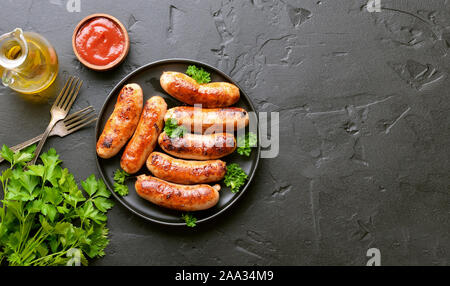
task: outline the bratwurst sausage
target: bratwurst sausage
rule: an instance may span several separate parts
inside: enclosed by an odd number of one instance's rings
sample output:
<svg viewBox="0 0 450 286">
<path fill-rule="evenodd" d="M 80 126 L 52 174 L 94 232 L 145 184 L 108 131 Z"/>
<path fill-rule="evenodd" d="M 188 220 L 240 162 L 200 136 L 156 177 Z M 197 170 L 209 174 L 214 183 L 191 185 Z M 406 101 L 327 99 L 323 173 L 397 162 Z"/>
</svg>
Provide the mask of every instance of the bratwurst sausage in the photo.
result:
<svg viewBox="0 0 450 286">
<path fill-rule="evenodd" d="M 206 184 L 192 185 L 182 185 L 170 183 L 154 177 L 145 175 L 138 176 L 135 184 L 135 188 L 138 195 L 144 199 L 158 205 L 172 209 L 183 211 L 196 211 L 208 209 L 216 205 L 219 199 L 219 195 L 220 185 L 217 184 L 212 187 Z"/>
<path fill-rule="evenodd" d="M 239 88 L 231 83 L 223 82 L 215 82 L 204 84 L 199 84 L 192 78 L 182 73 L 168 71 L 170 72 L 164 72 L 160 78 L 161 87 L 169 94 L 175 98 L 189 105 L 202 104 L 202 107 L 210 108 L 217 107 L 224 107 L 231 106 L 239 100 L 240 96 Z"/>
<path fill-rule="evenodd" d="M 177 120 L 178 125 L 183 125 L 193 132 L 201 132 L 210 134 L 216 132 L 233 132 L 238 129 L 245 128 L 249 122 L 249 115 L 245 109 L 236 107 L 220 108 L 198 108 L 198 111 L 195 107 L 183 106 L 175 107 L 168 110 L 165 116 L 165 122 L 170 118 Z"/>
<path fill-rule="evenodd" d="M 128 84 L 123 87 L 119 95 L 113 112 L 106 123 L 102 133 L 99 138 L 96 148 L 98 156 L 106 159 L 115 156 L 130 138 L 133 134 L 138 124 L 139 118 L 141 114 L 143 106 L 143 93 L 141 87 L 137 84 Z"/>
<path fill-rule="evenodd" d="M 220 160 L 196 161 L 191 161 L 172 158 L 168 155 L 158 152 L 152 152 L 148 158 L 146 163 L 147 167 L 154 176 L 167 181 L 180 184 L 191 184 L 210 183 L 219 181 L 223 179 L 226 173 L 226 163 Z"/>
<path fill-rule="evenodd" d="M 149 155 L 155 147 L 159 135 L 163 127 L 163 119 L 167 109 L 167 105 L 163 98 L 159 96 L 154 96 L 148 99 L 146 103 L 136 130 L 132 138 L 126 147 L 120 162 L 121 167 L 126 173 L 133 174 L 141 169 Z"/>
<path fill-rule="evenodd" d="M 161 148 L 167 153 L 176 157 L 185 159 L 204 160 L 218 159 L 232 153 L 236 148 L 236 141 L 233 134 L 225 133 L 217 133 L 205 135 L 185 133 L 183 137 L 170 138 L 165 132 L 162 132 L 158 138 L 158 142 Z"/>
</svg>

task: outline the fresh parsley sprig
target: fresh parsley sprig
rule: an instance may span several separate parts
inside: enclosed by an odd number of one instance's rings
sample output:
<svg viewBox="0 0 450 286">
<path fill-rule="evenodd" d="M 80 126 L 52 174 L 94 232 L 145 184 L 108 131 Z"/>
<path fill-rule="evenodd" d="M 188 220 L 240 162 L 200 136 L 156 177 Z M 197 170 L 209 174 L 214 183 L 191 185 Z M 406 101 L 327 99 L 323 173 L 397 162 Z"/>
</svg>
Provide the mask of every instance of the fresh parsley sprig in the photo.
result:
<svg viewBox="0 0 450 286">
<path fill-rule="evenodd" d="M 186 74 L 193 78 L 193 79 L 197 81 L 197 83 L 202 84 L 208 83 L 211 81 L 210 77 L 210 73 L 209 73 L 202 68 L 197 67 L 194 65 L 190 65 L 187 69 Z"/>
<path fill-rule="evenodd" d="M 189 227 L 195 227 L 196 225 L 197 220 L 192 214 L 188 213 L 182 215 L 182 219 L 185 220 L 186 225 Z"/>
<path fill-rule="evenodd" d="M 124 184 L 125 180 L 131 175 L 122 170 L 118 169 L 117 169 L 114 174 L 114 181 L 121 184 Z"/>
<path fill-rule="evenodd" d="M 128 195 L 129 191 L 129 190 L 128 186 L 124 184 L 126 179 L 131 175 L 122 170 L 118 169 L 117 169 L 114 174 L 114 191 L 122 197 Z"/>
<path fill-rule="evenodd" d="M 68 170 L 61 167 L 61 161 L 55 150 L 51 149 L 40 156 L 43 164 L 25 166 L 33 157 L 34 146 L 18 152 L 14 152 L 3 144 L 0 155 L 10 163 L 10 167 L 1 173 L 0 180 L 4 195 L 0 209 L 0 263 L 25 266 L 65 265 L 71 260 L 70 251 L 77 250 L 82 264 L 87 266 L 88 258 L 103 257 L 105 247 L 109 244 L 106 212 L 113 206 L 113 202 L 109 200 L 110 194 L 102 180 L 97 180 L 93 174 L 81 183 L 84 192 L 79 189 L 74 177 Z"/>
<path fill-rule="evenodd" d="M 227 166 L 227 171 L 224 180 L 224 182 L 227 187 L 231 187 L 231 192 L 235 193 L 239 192 L 240 187 L 244 185 L 248 177 L 247 175 L 237 163 L 233 163 L 228 165 Z"/>
<path fill-rule="evenodd" d="M 247 134 L 239 136 L 237 139 L 237 153 L 241 155 L 250 156 L 251 152 L 251 148 L 257 146 L 257 135 L 251 132 L 248 132 Z"/>
<path fill-rule="evenodd" d="M 187 133 L 187 130 L 185 126 L 179 126 L 177 120 L 173 118 L 169 118 L 165 123 L 164 131 L 165 131 L 167 135 L 171 138 L 174 138 L 183 137 L 183 135 Z"/>
</svg>

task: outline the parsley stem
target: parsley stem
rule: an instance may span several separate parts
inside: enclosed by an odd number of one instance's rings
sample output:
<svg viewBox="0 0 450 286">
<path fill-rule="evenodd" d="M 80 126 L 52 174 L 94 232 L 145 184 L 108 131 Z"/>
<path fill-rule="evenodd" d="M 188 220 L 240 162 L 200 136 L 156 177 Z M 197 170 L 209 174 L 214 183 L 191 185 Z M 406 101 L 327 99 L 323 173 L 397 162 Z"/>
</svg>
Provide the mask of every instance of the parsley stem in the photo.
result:
<svg viewBox="0 0 450 286">
<path fill-rule="evenodd" d="M 4 182 L 2 181 L 3 199 L 5 201 L 6 201 L 7 193 L 7 188 L 6 188 L 8 181 L 8 179 L 7 178 Z M 1 230 L 1 225 L 3 224 L 5 212 L 6 206 L 4 202 L 2 202 L 2 208 L 1 217 L 0 228 Z"/>
<path fill-rule="evenodd" d="M 49 255 L 44 256 L 40 258 L 36 259 L 31 262 L 31 266 L 32 265 L 38 266 L 35 263 L 45 258 L 51 257 L 55 255 L 58 255 L 53 259 L 55 259 L 62 256 L 62 255 L 67 253 L 69 249 L 73 248 L 77 248 L 79 245 L 79 239 L 78 239 L 69 247 L 67 246 L 63 248 L 64 249 L 60 251 Z"/>
<path fill-rule="evenodd" d="M 65 254 L 63 253 L 68 252 L 66 251 L 68 250 L 64 249 L 58 252 L 47 255 L 34 260 L 30 263 L 33 265 L 35 265 L 36 262 L 42 260 L 42 259 L 51 257 L 55 255 Z"/>
<path fill-rule="evenodd" d="M 25 253 L 22 253 L 22 260 L 25 261 L 33 252 L 36 246 L 37 247 L 39 245 L 47 238 L 48 234 L 45 234 L 36 239 L 31 243 L 29 245 L 24 251 Z M 26 252 L 25 251 L 26 249 Z"/>
<path fill-rule="evenodd" d="M 7 188 L 6 188 L 8 181 L 8 179 L 5 179 L 5 181 L 2 181 L 3 199 L 0 216 L 1 215 L 0 220 L 1 218 L 0 225 L 0 234 L 3 234 L 4 220 L 6 212 L 6 205 L 5 203 L 7 195 Z M 0 251 L 0 265 L 1 265 L 3 258 L 3 254 L 2 256 Z M 1 246 L 1 240 L 0 242 L 0 248 Z"/>
</svg>

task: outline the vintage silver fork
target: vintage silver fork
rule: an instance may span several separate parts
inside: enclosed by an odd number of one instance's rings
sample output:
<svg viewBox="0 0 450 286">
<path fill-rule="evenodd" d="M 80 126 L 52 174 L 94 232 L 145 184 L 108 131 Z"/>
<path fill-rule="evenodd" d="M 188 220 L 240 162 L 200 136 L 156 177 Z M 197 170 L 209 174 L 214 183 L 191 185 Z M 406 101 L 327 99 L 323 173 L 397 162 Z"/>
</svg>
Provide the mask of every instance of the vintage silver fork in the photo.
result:
<svg viewBox="0 0 450 286">
<path fill-rule="evenodd" d="M 51 115 L 51 119 L 49 124 L 44 133 L 35 151 L 35 156 L 29 165 L 33 165 L 35 164 L 44 145 L 48 136 L 56 123 L 66 117 L 75 100 L 82 85 L 82 81 L 77 77 L 70 76 L 54 103 L 50 111 Z"/>
<path fill-rule="evenodd" d="M 55 136 L 64 137 L 79 130 L 80 129 L 94 122 L 98 119 L 94 113 L 95 112 L 94 107 L 90 106 L 72 114 L 67 116 L 64 120 L 59 121 L 54 127 L 48 136 Z M 44 134 L 41 134 L 37 136 L 20 144 L 14 146 L 10 148 L 12 151 L 16 152 L 21 150 L 41 140 Z M 0 163 L 5 160 L 0 156 Z"/>
</svg>

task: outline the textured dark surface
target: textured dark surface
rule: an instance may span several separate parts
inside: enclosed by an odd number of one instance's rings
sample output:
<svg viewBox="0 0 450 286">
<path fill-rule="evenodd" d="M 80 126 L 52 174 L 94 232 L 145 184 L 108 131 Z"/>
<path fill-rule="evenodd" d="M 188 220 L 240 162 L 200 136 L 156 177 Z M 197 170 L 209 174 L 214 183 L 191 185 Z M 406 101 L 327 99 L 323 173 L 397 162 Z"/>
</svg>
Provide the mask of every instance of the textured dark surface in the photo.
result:
<svg viewBox="0 0 450 286">
<path fill-rule="evenodd" d="M 365 1 L 286 1 L 267 0 L 179 1 L 81 1 L 81 12 L 68 13 L 65 8 L 66 0 L 30 1 L 4 1 L 0 10 L 0 34 L 19 27 L 41 33 L 55 45 L 60 61 L 60 75 L 54 89 L 61 85 L 63 74 L 77 74 L 86 82 L 74 109 L 92 104 L 98 111 L 110 89 L 126 74 L 145 63 L 164 58 L 183 57 L 204 61 L 228 73 L 244 87 L 260 111 L 280 111 L 280 154 L 274 159 L 262 159 L 254 183 L 239 203 L 219 218 L 193 229 L 165 227 L 144 221 L 117 204 L 109 214 L 111 240 L 106 257 L 95 261 L 95 265 L 346 265 L 363 265 L 367 262 L 366 251 L 372 247 L 380 248 L 383 265 L 449 265 L 450 113 L 449 87 L 450 1 L 382 1 L 382 12 L 369 13 L 364 7 Z M 131 41 L 130 53 L 123 64 L 111 72 L 99 73 L 88 70 L 77 61 L 71 47 L 72 30 L 81 18 L 96 12 L 110 13 L 122 21 L 128 29 Z M 44 103 L 33 103 L 5 88 L 0 88 L 0 143 L 14 145 L 43 131 L 49 119 L 50 100 L 44 98 Z M 94 132 L 92 127 L 64 139 L 51 138 L 45 148 L 55 147 L 70 170 L 81 180 L 93 173 L 98 174 L 95 163 Z"/>
</svg>

